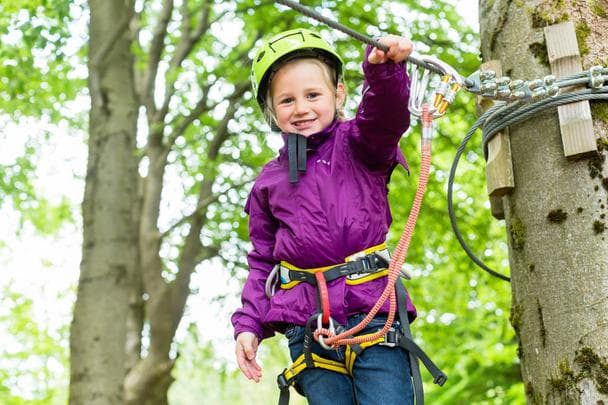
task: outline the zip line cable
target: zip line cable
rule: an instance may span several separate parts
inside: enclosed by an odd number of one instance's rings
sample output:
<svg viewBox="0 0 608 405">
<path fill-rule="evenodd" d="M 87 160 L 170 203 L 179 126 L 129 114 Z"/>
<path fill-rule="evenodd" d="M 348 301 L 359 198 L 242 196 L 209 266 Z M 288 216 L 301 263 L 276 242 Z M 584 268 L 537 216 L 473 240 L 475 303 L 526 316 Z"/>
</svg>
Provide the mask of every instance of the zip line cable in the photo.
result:
<svg viewBox="0 0 608 405">
<path fill-rule="evenodd" d="M 500 97 L 500 93 L 496 91 L 496 83 L 494 82 L 494 91 L 488 93 L 479 74 L 475 74 L 466 79 L 454 71 L 451 75 L 459 75 L 458 79 L 464 83 L 464 88 L 470 92 L 486 98 L 502 100 L 479 117 L 458 146 L 449 174 L 447 194 L 448 214 L 452 228 L 458 241 L 471 260 L 483 270 L 493 276 L 509 282 L 510 278 L 490 268 L 474 254 L 464 239 L 457 224 L 453 203 L 453 187 L 456 171 L 461 157 L 469 141 L 478 129 L 482 129 L 482 144 L 484 155 L 487 161 L 487 146 L 489 141 L 504 128 L 529 119 L 544 110 L 579 101 L 592 100 L 608 101 L 608 68 L 596 66 L 587 71 L 580 72 L 556 81 L 554 77 L 551 79 L 553 83 L 549 86 L 545 77 L 545 86 L 541 85 L 542 91 L 554 89 L 554 94 L 542 95 L 538 101 L 529 102 L 536 98 L 536 91 L 532 84 L 541 80 L 521 82 L 517 87 L 524 90 L 518 94 L 514 91 L 506 96 Z M 373 46 L 386 52 L 389 48 L 373 38 L 362 34 L 292 0 L 276 0 L 275 2 L 293 9 L 332 28 L 342 32 L 363 43 Z M 406 61 L 431 72 L 444 75 L 444 71 L 434 64 L 409 56 Z M 592 87 L 559 94 L 559 88 L 586 85 Z"/>
<path fill-rule="evenodd" d="M 385 52 L 388 51 L 388 47 L 376 40 L 370 37 L 360 33 L 329 18 L 292 0 L 276 0 L 276 3 L 279 3 L 295 10 L 330 27 L 342 32 L 361 42 L 375 47 Z M 420 67 L 438 74 L 443 74 L 443 72 L 436 67 L 414 57 L 410 56 L 407 61 Z"/>
</svg>

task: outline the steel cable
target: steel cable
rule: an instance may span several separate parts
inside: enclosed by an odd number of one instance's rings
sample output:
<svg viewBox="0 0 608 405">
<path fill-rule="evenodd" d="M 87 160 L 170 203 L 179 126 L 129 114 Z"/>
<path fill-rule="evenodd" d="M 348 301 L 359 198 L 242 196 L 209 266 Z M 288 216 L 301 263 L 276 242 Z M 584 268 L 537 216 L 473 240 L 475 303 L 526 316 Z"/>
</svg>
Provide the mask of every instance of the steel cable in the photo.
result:
<svg viewBox="0 0 608 405">
<path fill-rule="evenodd" d="M 482 142 L 484 154 L 487 160 L 487 143 L 501 130 L 509 126 L 529 119 L 543 110 L 574 102 L 586 100 L 608 100 L 608 85 L 598 89 L 584 89 L 562 94 L 541 100 L 531 104 L 524 104 L 520 102 L 509 104 L 503 104 L 495 106 L 490 109 L 479 118 L 465 136 L 457 149 L 449 174 L 447 195 L 448 205 L 448 213 L 453 230 L 460 244 L 472 261 L 485 271 L 494 276 L 509 282 L 510 278 L 490 268 L 474 254 L 464 240 L 456 222 L 453 203 L 453 187 L 455 175 L 460 159 L 469 141 L 478 129 L 483 128 Z M 574 79 L 578 84 L 578 77 L 570 77 L 559 83 L 569 87 Z"/>
<path fill-rule="evenodd" d="M 276 0 L 276 3 L 284 5 L 297 11 L 306 16 L 325 24 L 330 27 L 342 32 L 361 42 L 375 47 L 386 52 L 389 47 L 370 37 L 360 33 L 329 18 L 292 0 Z M 444 73 L 436 67 L 418 59 L 412 56 L 409 56 L 406 61 L 440 75 Z"/>
</svg>

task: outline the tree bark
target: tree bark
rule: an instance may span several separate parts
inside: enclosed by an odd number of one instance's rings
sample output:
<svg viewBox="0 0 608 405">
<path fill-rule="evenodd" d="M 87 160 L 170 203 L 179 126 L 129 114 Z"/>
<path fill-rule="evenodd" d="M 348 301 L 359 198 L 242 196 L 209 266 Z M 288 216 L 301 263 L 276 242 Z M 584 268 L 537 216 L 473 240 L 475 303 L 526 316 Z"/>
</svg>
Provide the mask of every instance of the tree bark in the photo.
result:
<svg viewBox="0 0 608 405">
<path fill-rule="evenodd" d="M 122 402 L 126 363 L 125 357 L 127 313 L 131 279 L 137 264 L 137 181 L 136 138 L 137 106 L 134 89 L 131 43 L 128 33 L 129 17 L 132 13 L 132 4 L 123 0 L 90 0 L 89 87 L 91 102 L 89 133 L 89 151 L 83 209 L 83 245 L 81 269 L 70 339 L 71 359 L 70 404 L 102 405 L 114 405 Z"/>
<path fill-rule="evenodd" d="M 503 198 L 508 237 L 512 284 L 512 301 L 511 322 L 519 339 L 521 367 L 528 402 L 534 404 L 594 404 L 608 403 L 608 265 L 608 232 L 605 228 L 608 200 L 608 169 L 605 163 L 608 148 L 606 122 L 599 118 L 598 111 L 606 111 L 606 103 L 591 105 L 599 152 L 588 158 L 568 161 L 564 156 L 556 110 L 549 111 L 510 128 L 515 184 L 515 192 Z M 605 0 L 555 2 L 551 0 L 523 1 L 497 0 L 480 2 L 481 44 L 483 60 L 497 59 L 501 61 L 504 74 L 516 79 L 535 79 L 550 74 L 542 27 L 570 19 L 575 23 L 584 70 L 597 63 L 606 64 L 605 34 L 607 27 Z"/>
</svg>

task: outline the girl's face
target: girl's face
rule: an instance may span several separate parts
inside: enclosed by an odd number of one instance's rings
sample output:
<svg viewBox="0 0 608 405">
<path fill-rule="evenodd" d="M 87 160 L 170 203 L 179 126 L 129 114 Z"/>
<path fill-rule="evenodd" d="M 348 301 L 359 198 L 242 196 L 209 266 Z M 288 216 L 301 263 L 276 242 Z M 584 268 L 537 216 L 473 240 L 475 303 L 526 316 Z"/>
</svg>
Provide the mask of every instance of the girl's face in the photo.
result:
<svg viewBox="0 0 608 405">
<path fill-rule="evenodd" d="M 270 84 L 270 92 L 274 117 L 279 128 L 284 132 L 298 133 L 306 137 L 321 131 L 331 124 L 334 119 L 337 109 L 342 106 L 345 98 L 344 85 L 340 82 L 335 90 L 331 84 L 331 80 L 319 61 L 304 59 L 299 59 L 285 65 L 276 72 Z"/>
</svg>

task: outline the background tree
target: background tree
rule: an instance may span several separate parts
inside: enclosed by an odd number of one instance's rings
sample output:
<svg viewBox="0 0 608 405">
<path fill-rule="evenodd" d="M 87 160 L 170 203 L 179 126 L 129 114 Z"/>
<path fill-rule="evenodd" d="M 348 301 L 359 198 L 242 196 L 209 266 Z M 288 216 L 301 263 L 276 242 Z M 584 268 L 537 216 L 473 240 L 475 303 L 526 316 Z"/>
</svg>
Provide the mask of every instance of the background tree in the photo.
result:
<svg viewBox="0 0 608 405">
<path fill-rule="evenodd" d="M 556 111 L 547 112 L 512 128 L 511 137 L 515 183 L 514 193 L 504 199 L 509 242 L 513 297 L 511 319 L 519 341 L 519 352 L 528 403 L 602 403 L 608 399 L 608 327 L 607 272 L 608 266 L 605 221 L 608 171 L 605 167 L 607 149 L 606 103 L 593 103 L 594 129 L 598 139 L 598 153 L 586 159 L 567 160 L 562 149 Z M 584 68 L 607 63 L 605 33 L 607 25 L 606 0 L 553 2 L 549 1 L 513 2 L 509 1 L 481 2 L 481 47 L 484 60 L 499 59 L 506 74 L 515 78 L 531 79 L 549 74 L 547 51 L 543 35 L 543 27 L 565 21 L 572 21 L 575 25 Z M 563 212 L 562 221 L 551 221 L 551 212 Z"/>
</svg>

